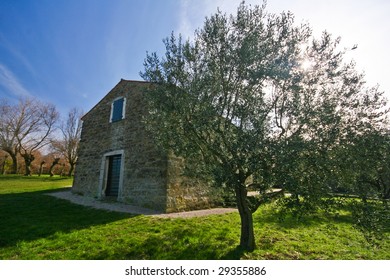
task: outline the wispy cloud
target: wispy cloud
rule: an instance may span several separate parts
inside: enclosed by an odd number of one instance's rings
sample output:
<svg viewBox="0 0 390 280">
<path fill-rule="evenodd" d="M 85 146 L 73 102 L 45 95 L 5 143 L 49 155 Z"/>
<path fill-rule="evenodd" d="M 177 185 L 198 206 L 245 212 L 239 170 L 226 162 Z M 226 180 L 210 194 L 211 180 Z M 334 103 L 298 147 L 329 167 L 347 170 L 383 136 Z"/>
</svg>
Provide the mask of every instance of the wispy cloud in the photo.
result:
<svg viewBox="0 0 390 280">
<path fill-rule="evenodd" d="M 194 33 L 194 29 L 193 24 L 190 19 L 189 16 L 190 3 L 189 0 L 183 0 L 180 2 L 179 21 L 179 25 L 177 29 L 177 33 L 179 33 L 186 39 L 192 37 Z"/>
<path fill-rule="evenodd" d="M 220 9 L 222 13 L 230 14 L 234 14 L 242 0 L 215 0 L 211 1 L 207 0 L 180 0 L 179 21 L 178 26 L 176 29 L 182 36 L 185 39 L 189 38 L 193 38 L 195 30 L 203 27 L 203 24 L 206 17 L 209 17 L 217 12 L 218 9 Z M 262 1 L 260 0 L 248 0 L 244 3 L 251 4 L 261 5 Z"/>
<path fill-rule="evenodd" d="M 20 50 L 18 50 L 18 46 L 8 41 L 4 35 L 0 32 L 0 45 L 1 45 L 18 61 L 23 64 L 24 68 L 28 70 L 32 75 L 36 76 L 36 73 L 34 68 L 28 59 L 24 56 Z"/>
<path fill-rule="evenodd" d="M 30 92 L 26 89 L 24 87 L 20 81 L 17 78 L 5 65 L 1 64 L 0 65 L 0 86 L 6 89 L 9 94 L 12 95 L 19 97 L 30 97 L 32 96 Z"/>
</svg>

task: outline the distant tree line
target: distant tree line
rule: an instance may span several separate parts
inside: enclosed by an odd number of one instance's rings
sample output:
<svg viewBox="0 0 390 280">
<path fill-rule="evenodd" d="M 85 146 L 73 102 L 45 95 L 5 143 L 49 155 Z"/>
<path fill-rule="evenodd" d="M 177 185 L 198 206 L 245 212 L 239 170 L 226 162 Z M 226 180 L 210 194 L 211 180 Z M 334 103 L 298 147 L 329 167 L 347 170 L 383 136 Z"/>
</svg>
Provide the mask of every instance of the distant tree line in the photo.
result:
<svg viewBox="0 0 390 280">
<path fill-rule="evenodd" d="M 40 175 L 44 173 L 49 174 L 53 177 L 54 174 L 72 176 L 77 159 L 77 151 L 80 138 L 81 128 L 81 120 L 82 112 L 75 108 L 71 109 L 66 117 L 62 119 L 54 104 L 43 102 L 33 98 L 21 97 L 15 104 L 7 99 L 0 99 L 0 170 L 1 174 L 22 174 L 29 176 L 33 173 Z"/>
</svg>

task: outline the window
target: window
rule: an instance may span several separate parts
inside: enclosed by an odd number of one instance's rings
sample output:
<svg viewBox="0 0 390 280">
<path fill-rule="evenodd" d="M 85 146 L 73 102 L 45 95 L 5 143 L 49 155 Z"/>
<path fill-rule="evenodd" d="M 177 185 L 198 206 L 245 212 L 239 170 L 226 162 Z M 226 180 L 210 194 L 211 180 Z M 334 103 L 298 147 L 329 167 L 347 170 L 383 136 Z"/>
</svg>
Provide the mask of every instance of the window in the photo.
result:
<svg viewBox="0 0 390 280">
<path fill-rule="evenodd" d="M 124 98 L 115 99 L 111 106 L 111 111 L 110 122 L 116 122 L 121 120 L 124 119 L 125 115 L 125 111 L 126 99 Z"/>
</svg>

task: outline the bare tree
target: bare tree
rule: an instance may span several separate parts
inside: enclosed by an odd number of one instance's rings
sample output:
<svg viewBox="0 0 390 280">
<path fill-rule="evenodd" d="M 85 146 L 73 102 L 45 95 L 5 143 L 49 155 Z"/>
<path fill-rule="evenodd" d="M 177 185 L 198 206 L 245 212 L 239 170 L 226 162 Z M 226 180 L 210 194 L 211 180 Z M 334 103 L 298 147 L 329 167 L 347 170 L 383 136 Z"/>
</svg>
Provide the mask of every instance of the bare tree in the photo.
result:
<svg viewBox="0 0 390 280">
<path fill-rule="evenodd" d="M 73 108 L 69 111 L 67 119 L 62 122 L 60 127 L 62 134 L 62 139 L 58 141 L 53 141 L 52 146 L 55 150 L 63 155 L 69 164 L 70 168 L 67 176 L 72 176 L 73 171 L 77 161 L 78 155 L 77 155 L 80 138 L 81 132 L 81 118 L 83 114 L 82 111 L 76 108 Z"/>
<path fill-rule="evenodd" d="M 18 143 L 17 139 L 16 134 L 18 130 L 18 125 L 19 123 L 16 111 L 14 106 L 10 105 L 6 99 L 1 99 L 0 102 L 0 149 L 8 153 L 12 160 L 12 164 L 10 173 L 14 175 L 17 171 L 18 165 L 17 159 L 18 149 Z"/>
<path fill-rule="evenodd" d="M 32 174 L 30 168 L 31 164 L 35 158 L 33 154 L 37 151 L 51 143 L 53 133 L 55 130 L 55 125 L 58 121 L 59 115 L 54 105 L 46 103 L 43 103 L 33 99 L 24 99 L 19 102 L 17 113 L 17 129 L 15 134 L 17 139 L 17 143 L 19 151 L 25 162 L 25 175 L 28 176 Z"/>
</svg>

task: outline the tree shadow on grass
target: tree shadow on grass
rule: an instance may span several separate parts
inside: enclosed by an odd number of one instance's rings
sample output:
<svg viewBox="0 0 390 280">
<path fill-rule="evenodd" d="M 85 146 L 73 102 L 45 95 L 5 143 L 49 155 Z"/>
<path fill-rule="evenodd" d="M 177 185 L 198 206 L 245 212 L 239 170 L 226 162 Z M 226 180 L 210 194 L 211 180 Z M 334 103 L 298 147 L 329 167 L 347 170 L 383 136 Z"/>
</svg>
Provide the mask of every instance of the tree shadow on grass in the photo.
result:
<svg viewBox="0 0 390 280">
<path fill-rule="evenodd" d="M 202 233 L 202 231 L 207 231 L 207 227 L 200 226 L 198 229 L 193 221 L 186 229 L 174 221 L 170 221 L 169 224 L 160 224 L 161 231 L 160 234 L 146 233 L 147 237 L 141 242 L 132 246 L 127 246 L 128 250 L 123 256 L 127 259 L 133 259 L 168 260 L 207 260 L 230 259 L 240 259 L 242 251 L 240 253 L 237 249 L 229 250 L 229 241 L 221 242 L 217 242 L 225 237 L 223 231 L 215 230 L 211 236 L 206 233 Z"/>
<path fill-rule="evenodd" d="M 136 215 L 95 209 L 76 204 L 46 195 L 52 191 L 45 191 L 25 192 L 0 195 L 0 247 L 5 249 L 19 246 L 23 242 L 34 242 L 40 239 L 46 239 L 49 245 L 37 258 L 120 259 L 145 259 L 164 260 L 173 259 L 182 260 L 205 259 L 240 259 L 239 251 L 232 250 L 237 241 L 236 233 L 231 234 L 231 220 L 235 221 L 234 216 L 228 214 L 224 224 L 217 227 L 215 225 L 221 218 L 214 217 L 187 219 L 175 219 L 143 218 Z M 92 237 L 85 236 L 79 241 L 76 232 L 105 224 L 112 224 L 107 229 L 101 228 L 94 232 Z M 50 242 L 58 237 L 62 239 L 66 251 L 64 254 L 51 252 L 58 245 Z M 28 255 L 21 253 L 20 258 L 35 258 L 35 253 Z M 68 188 L 58 188 L 54 191 L 68 190 Z M 41 246 L 46 243 L 37 243 L 36 246 Z M 131 221 L 126 219 L 137 218 Z M 113 223 L 122 220 L 123 222 Z M 80 245 L 84 249 L 79 249 Z"/>
<path fill-rule="evenodd" d="M 31 241 L 50 236 L 58 232 L 63 232 L 65 233 L 77 230 L 88 228 L 92 226 L 109 223 L 134 216 L 134 215 L 94 209 L 70 203 L 70 202 L 45 195 L 51 191 L 38 191 L 34 192 L 29 192 L 6 194 L 0 195 L 0 248 L 14 246 L 19 242 L 24 241 Z M 67 190 L 69 188 L 57 189 L 55 191 Z"/>
<path fill-rule="evenodd" d="M 247 251 L 243 250 L 241 246 L 238 246 L 233 249 L 227 252 L 221 259 L 224 260 L 240 260 L 241 258 L 246 252 Z"/>
<path fill-rule="evenodd" d="M 208 236 L 199 234 L 196 229 L 192 232 L 183 231 L 178 227 L 166 228 L 162 225 L 162 234 L 148 234 L 144 241 L 136 244 L 126 246 L 124 252 L 121 248 L 123 254 L 118 255 L 117 258 L 134 259 L 159 260 L 239 260 L 245 252 L 238 247 L 232 247 L 228 241 L 216 243 L 217 236 Z"/>
<path fill-rule="evenodd" d="M 335 209 L 335 211 L 330 212 L 322 211 L 314 212 L 302 213 L 291 211 L 278 209 L 277 207 L 268 207 L 258 212 L 254 215 L 254 224 L 261 227 L 268 224 L 275 225 L 280 228 L 287 229 L 294 229 L 315 227 L 325 223 L 340 223 L 353 224 L 353 220 L 349 212 L 340 213 L 338 210 L 346 210 L 344 209 Z"/>
</svg>

